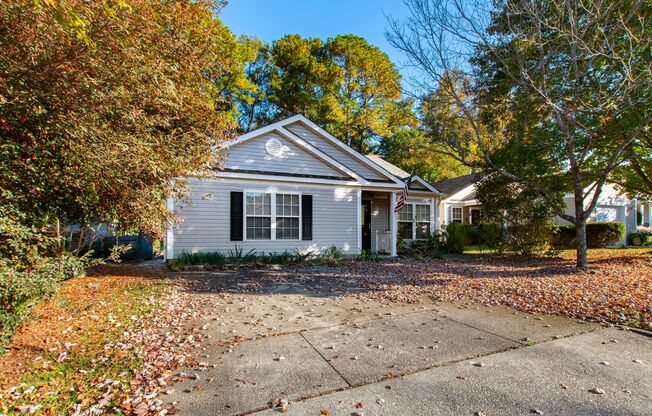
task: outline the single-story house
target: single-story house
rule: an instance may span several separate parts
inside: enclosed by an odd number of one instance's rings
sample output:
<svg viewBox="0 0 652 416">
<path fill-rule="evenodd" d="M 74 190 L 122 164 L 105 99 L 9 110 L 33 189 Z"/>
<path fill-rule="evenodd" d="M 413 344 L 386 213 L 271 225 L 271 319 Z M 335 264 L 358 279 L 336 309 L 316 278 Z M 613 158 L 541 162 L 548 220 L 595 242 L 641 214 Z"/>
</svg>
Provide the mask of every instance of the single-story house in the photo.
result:
<svg viewBox="0 0 652 416">
<path fill-rule="evenodd" d="M 637 232 L 638 226 L 648 226 L 652 220 L 652 202 L 629 197 L 627 194 L 619 190 L 615 185 L 608 183 L 602 186 L 602 190 L 599 196 L 597 205 L 589 217 L 588 222 L 611 222 L 618 221 L 625 224 L 626 232 L 622 241 L 618 244 L 627 245 L 627 235 Z M 573 194 L 564 195 L 564 201 L 566 205 L 565 212 L 570 215 L 574 215 L 575 211 Z M 554 221 L 559 224 L 569 224 L 569 222 L 557 216 Z M 587 206 L 591 202 L 588 197 L 585 202 Z M 590 191 L 585 188 L 585 192 Z"/>
<path fill-rule="evenodd" d="M 477 200 L 475 183 L 476 179 L 475 173 L 433 183 L 433 186 L 445 194 L 441 201 L 439 209 L 440 226 L 444 226 L 454 222 L 466 224 L 479 224 L 481 221 L 481 212 L 482 208 L 481 203 Z"/>
<path fill-rule="evenodd" d="M 605 184 L 599 197 L 598 203 L 588 222 L 619 221 L 626 225 L 626 235 L 620 244 L 626 244 L 626 236 L 637 231 L 638 226 L 650 226 L 652 222 L 652 202 L 631 198 L 621 191 L 613 184 Z M 433 183 L 436 188 L 445 194 L 440 203 L 440 226 L 443 227 L 452 222 L 468 224 L 480 224 L 482 207 L 476 196 L 476 175 L 472 174 Z M 573 194 L 567 194 L 564 198 L 566 205 L 566 213 L 573 215 L 574 211 Z M 569 222 L 557 216 L 554 221 L 559 224 L 569 224 Z"/>
<path fill-rule="evenodd" d="M 260 253 L 303 252 L 319 252 L 334 245 L 346 255 L 355 255 L 364 250 L 395 255 L 398 237 L 409 240 L 427 237 L 438 228 L 441 192 L 418 176 L 412 176 L 407 204 L 399 213 L 393 211 L 410 175 L 376 156 L 366 156 L 356 151 L 302 115 L 297 115 L 243 135 L 223 145 L 225 159 L 220 169 L 203 176 L 185 178 L 190 194 L 182 200 L 166 199 L 166 207 L 180 217 L 180 223 L 166 229 L 166 259 L 174 259 L 182 252 L 227 252 L 237 246 L 247 251 L 253 249 Z"/>
</svg>

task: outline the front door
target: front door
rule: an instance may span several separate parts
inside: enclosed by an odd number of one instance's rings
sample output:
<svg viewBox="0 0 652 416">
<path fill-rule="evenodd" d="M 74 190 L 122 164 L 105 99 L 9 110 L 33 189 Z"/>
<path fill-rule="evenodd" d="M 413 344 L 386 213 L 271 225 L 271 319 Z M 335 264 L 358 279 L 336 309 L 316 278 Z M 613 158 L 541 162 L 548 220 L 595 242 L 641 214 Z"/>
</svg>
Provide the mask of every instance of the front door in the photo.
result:
<svg viewBox="0 0 652 416">
<path fill-rule="evenodd" d="M 480 215 L 481 213 L 479 209 L 472 209 L 471 212 L 471 224 L 477 225 L 475 224 L 480 224 Z"/>
<path fill-rule="evenodd" d="M 361 217 L 362 231 L 362 250 L 371 250 L 371 200 L 362 200 L 361 212 L 362 218 Z"/>
</svg>

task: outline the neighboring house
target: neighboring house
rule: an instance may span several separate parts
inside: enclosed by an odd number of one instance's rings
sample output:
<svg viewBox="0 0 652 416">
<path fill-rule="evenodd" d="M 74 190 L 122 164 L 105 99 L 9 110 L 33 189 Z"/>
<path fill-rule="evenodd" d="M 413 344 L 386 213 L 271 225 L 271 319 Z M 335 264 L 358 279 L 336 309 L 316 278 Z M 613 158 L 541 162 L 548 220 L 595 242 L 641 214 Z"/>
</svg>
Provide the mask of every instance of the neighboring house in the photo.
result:
<svg viewBox="0 0 652 416">
<path fill-rule="evenodd" d="M 650 226 L 652 222 L 652 202 L 629 198 L 626 194 L 621 192 L 613 184 L 605 184 L 602 189 L 596 208 L 590 217 L 588 222 L 619 221 L 624 223 L 626 227 L 626 235 L 620 244 L 626 244 L 627 235 L 637 231 L 638 225 Z M 476 196 L 475 175 L 471 174 L 439 182 L 433 184 L 437 189 L 446 194 L 440 204 L 440 225 L 444 226 L 452 222 L 456 222 L 468 224 L 478 224 L 480 220 L 482 207 Z M 574 215 L 573 194 L 567 194 L 564 198 L 566 205 L 566 213 Z M 557 217 L 553 220 L 559 224 L 569 224 L 569 222 Z M 641 221 L 636 221 L 638 216 Z"/>
<path fill-rule="evenodd" d="M 475 185 L 476 177 L 475 173 L 433 183 L 433 186 L 445 194 L 441 201 L 439 211 L 440 225 L 444 226 L 450 223 L 454 222 L 466 224 L 479 224 L 481 221 L 481 213 L 482 207 L 476 196 L 476 187 Z"/>
<path fill-rule="evenodd" d="M 652 202 L 648 201 L 640 201 L 635 198 L 631 198 L 611 184 L 605 184 L 602 188 L 596 207 L 589 217 L 588 222 L 611 222 L 618 221 L 624 223 L 626 228 L 626 233 L 622 240 L 619 244 L 626 245 L 628 235 L 637 231 L 638 225 L 643 225 L 650 224 L 652 211 Z M 573 194 L 568 193 L 563 199 L 566 204 L 566 208 L 565 212 L 570 215 L 574 215 L 575 211 Z M 556 216 L 555 221 L 559 224 L 569 224 L 569 222 Z M 587 206 L 590 202 L 590 197 L 585 202 Z M 636 218 L 640 216 L 640 223 Z"/>
<path fill-rule="evenodd" d="M 345 254 L 354 255 L 366 250 L 396 255 L 396 244 L 399 234 L 407 239 L 426 237 L 438 228 L 438 206 L 441 192 L 416 175 L 410 186 L 408 205 L 399 213 L 394 212 L 397 200 L 405 186 L 405 181 L 409 174 L 375 156 L 363 156 L 303 116 L 296 115 L 289 118 L 243 135 L 223 146 L 226 157 L 221 169 L 201 178 L 185 178 L 190 190 L 190 196 L 182 201 L 170 199 L 166 201 L 167 208 L 180 216 L 181 223 L 166 229 L 166 259 L 173 259 L 183 251 L 202 252 L 233 250 L 235 246 L 260 252 L 318 252 L 334 245 Z"/>
</svg>

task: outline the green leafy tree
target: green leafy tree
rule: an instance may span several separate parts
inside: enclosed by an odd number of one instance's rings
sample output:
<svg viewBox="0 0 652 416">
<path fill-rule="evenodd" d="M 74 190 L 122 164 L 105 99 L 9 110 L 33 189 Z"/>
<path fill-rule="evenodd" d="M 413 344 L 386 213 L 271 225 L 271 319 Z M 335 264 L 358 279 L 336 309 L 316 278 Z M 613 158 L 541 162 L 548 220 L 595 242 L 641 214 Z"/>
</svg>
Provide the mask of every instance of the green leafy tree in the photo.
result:
<svg viewBox="0 0 652 416">
<path fill-rule="evenodd" d="M 241 130 L 247 131 L 294 114 L 303 114 L 325 128 L 351 146 L 362 152 L 368 152 L 380 137 L 389 137 L 401 127 L 414 124 L 413 101 L 401 97 L 401 76 L 386 54 L 356 35 L 345 35 L 323 41 L 317 38 L 303 38 L 298 35 L 287 35 L 270 46 L 260 44 L 256 58 L 247 64 L 247 77 L 257 87 L 254 93 L 239 102 Z"/>
<path fill-rule="evenodd" d="M 555 213 L 575 225 L 577 245 L 577 268 L 587 270 L 586 222 L 596 205 L 603 186 L 617 167 L 627 158 L 627 151 L 644 133 L 652 120 L 651 99 L 652 72 L 649 65 L 651 6 L 645 0 L 587 1 L 516 1 L 407 0 L 411 15 L 404 24 L 392 20 L 389 40 L 406 54 L 414 66 L 421 68 L 424 81 L 421 85 L 445 98 L 444 117 L 458 119 L 465 132 L 444 137 L 443 142 L 466 164 L 489 173 L 500 174 L 523 189 L 535 191 Z M 566 191 L 574 195 L 572 214 L 567 213 L 561 197 Z"/>
<path fill-rule="evenodd" d="M 470 171 L 468 167 L 461 163 L 455 158 L 448 155 L 446 147 L 441 144 L 432 143 L 422 131 L 411 128 L 404 128 L 399 130 L 391 136 L 381 138 L 376 150 L 384 159 L 406 171 L 420 176 L 430 182 L 434 182 L 468 174 Z M 433 149 L 438 149 L 442 152 L 433 152 Z"/>
</svg>

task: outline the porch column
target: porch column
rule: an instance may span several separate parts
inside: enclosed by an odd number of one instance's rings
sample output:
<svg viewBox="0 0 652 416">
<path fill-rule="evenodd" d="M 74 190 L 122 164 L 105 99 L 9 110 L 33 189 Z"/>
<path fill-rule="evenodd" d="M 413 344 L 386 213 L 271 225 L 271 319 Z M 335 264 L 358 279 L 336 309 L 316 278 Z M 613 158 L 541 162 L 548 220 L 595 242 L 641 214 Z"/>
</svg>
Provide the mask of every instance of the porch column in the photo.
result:
<svg viewBox="0 0 652 416">
<path fill-rule="evenodd" d="M 359 255 L 362 251 L 362 205 L 361 207 L 362 201 L 362 190 L 357 188 L 357 230 L 358 228 L 357 234 L 358 238 L 357 239 L 357 252 Z"/>
<path fill-rule="evenodd" d="M 397 254 L 396 245 L 397 247 L 397 215 L 395 211 L 396 203 L 396 193 L 391 191 L 389 200 L 390 220 L 391 246 L 390 255 L 394 258 Z"/>
<path fill-rule="evenodd" d="M 434 233 L 436 230 L 437 223 L 435 214 L 437 210 L 436 209 L 436 197 L 431 198 L 430 215 L 430 234 Z"/>
</svg>

